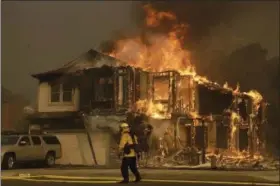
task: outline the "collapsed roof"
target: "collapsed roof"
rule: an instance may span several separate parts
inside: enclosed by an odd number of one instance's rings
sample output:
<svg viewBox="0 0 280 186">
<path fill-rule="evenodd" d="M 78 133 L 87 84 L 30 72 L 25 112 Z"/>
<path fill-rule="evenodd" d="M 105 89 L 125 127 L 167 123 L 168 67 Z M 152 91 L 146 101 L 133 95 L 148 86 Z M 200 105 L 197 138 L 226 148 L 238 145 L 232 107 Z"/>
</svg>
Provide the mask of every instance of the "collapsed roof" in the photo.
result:
<svg viewBox="0 0 280 186">
<path fill-rule="evenodd" d="M 119 60 L 108 55 L 106 55 L 95 50 L 91 49 L 90 50 L 80 55 L 80 56 L 73 60 L 67 63 L 61 67 L 57 69 L 52 70 L 40 73 L 32 74 L 32 77 L 39 79 L 46 76 L 57 75 L 69 74 L 82 70 L 86 70 L 92 68 L 96 68 L 101 67 L 106 65 L 109 66 L 116 66 L 119 64 L 125 64 L 125 63 Z"/>
</svg>

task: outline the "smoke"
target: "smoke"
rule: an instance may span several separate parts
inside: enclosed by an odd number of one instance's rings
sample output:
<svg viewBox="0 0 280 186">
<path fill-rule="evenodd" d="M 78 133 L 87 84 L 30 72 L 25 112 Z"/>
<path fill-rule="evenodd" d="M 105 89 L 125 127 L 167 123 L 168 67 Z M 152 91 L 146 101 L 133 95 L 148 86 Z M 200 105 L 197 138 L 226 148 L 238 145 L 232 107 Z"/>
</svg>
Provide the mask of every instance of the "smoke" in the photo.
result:
<svg viewBox="0 0 280 186">
<path fill-rule="evenodd" d="M 181 2 L 175 1 L 166 1 L 162 2 L 151 2 L 152 7 L 160 11 L 167 11 L 172 12 L 176 15 L 178 22 L 188 24 L 188 29 L 187 33 L 186 42 L 185 42 L 187 47 L 191 47 L 195 42 L 199 40 L 204 36 L 208 34 L 211 28 L 223 22 L 229 21 L 233 14 L 234 7 L 231 3 L 225 2 L 226 3 L 220 2 L 215 3 L 211 2 L 192 2 L 188 1 L 184 2 L 180 1 Z M 166 32 L 170 27 L 170 25 L 163 23 L 161 27 L 157 28 L 156 32 L 157 31 L 162 32 Z"/>
<path fill-rule="evenodd" d="M 162 11 L 169 11 L 175 13 L 177 18 L 178 22 L 185 23 L 190 26 L 188 29 L 188 37 L 186 37 L 186 47 L 191 47 L 195 42 L 199 40 L 209 32 L 211 27 L 218 25 L 222 22 L 226 22 L 230 19 L 233 12 L 234 7 L 229 3 L 212 3 L 204 2 L 202 3 L 169 1 L 165 1 L 163 2 L 151 2 L 150 5 L 157 10 Z M 144 22 L 146 15 L 144 6 L 150 3 L 146 1 L 140 3 L 134 7 L 134 12 L 133 17 L 135 21 L 139 28 L 135 34 L 139 35 L 146 31 L 162 32 L 165 33 L 171 28 L 171 24 L 168 22 L 164 22 L 155 28 L 152 29 L 145 26 Z M 106 51 L 113 49 L 115 41 L 123 39 L 128 37 L 126 31 L 116 31 L 112 38 L 110 40 L 102 42 L 99 49 Z"/>
<path fill-rule="evenodd" d="M 149 121 L 149 123 L 153 126 L 154 130 L 153 131 L 153 135 L 157 137 L 163 137 L 164 132 L 170 127 L 172 126 L 171 121 L 169 120 L 163 120 L 155 119 L 151 118 Z"/>
<path fill-rule="evenodd" d="M 116 42 L 119 40 L 121 40 L 127 38 L 127 36 L 123 33 L 120 31 L 114 31 L 114 33 L 110 39 L 109 40 L 105 40 L 101 42 L 99 46 L 99 50 L 104 53 L 109 53 L 113 51 L 116 46 Z"/>
<path fill-rule="evenodd" d="M 279 2 L 217 2 L 213 1 L 205 2 L 194 2 L 188 1 L 184 2 L 172 1 L 165 1 L 163 2 L 152 2 L 151 5 L 156 9 L 160 11 L 167 11 L 172 12 L 176 15 L 178 22 L 187 24 L 188 28 L 185 39 L 185 46 L 191 49 L 196 50 L 204 45 L 204 49 L 208 48 L 223 49 L 231 48 L 232 51 L 239 45 L 238 47 L 247 45 L 249 43 L 256 42 L 260 42 L 273 53 L 271 56 L 279 54 L 279 43 L 277 42 L 279 39 Z M 162 24 L 162 27 L 159 27 L 157 31 L 166 32 L 170 25 L 167 22 Z M 143 12 L 142 15 L 142 24 L 143 22 Z M 266 29 L 262 26 L 266 25 Z M 274 41 L 274 43 L 268 43 Z"/>
<path fill-rule="evenodd" d="M 122 116 L 117 116 L 113 115 L 111 116 L 87 116 L 85 119 L 85 121 L 89 128 L 93 131 L 109 131 L 115 134 L 119 132 L 119 125 L 120 121 L 125 120 L 126 118 Z"/>
</svg>

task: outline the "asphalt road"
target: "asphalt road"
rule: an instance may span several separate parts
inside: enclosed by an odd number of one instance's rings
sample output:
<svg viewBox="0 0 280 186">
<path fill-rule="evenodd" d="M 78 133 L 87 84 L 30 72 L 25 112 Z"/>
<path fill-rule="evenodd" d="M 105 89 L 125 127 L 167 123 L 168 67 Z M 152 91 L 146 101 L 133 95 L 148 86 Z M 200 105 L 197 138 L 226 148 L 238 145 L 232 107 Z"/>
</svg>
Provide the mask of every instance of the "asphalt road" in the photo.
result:
<svg viewBox="0 0 280 186">
<path fill-rule="evenodd" d="M 279 172 L 275 171 L 263 171 L 255 172 L 249 171 L 245 172 L 235 171 L 209 171 L 201 170 L 197 171 L 193 170 L 171 170 L 149 169 L 141 169 L 140 171 L 144 181 L 136 184 L 141 185 L 152 185 L 150 186 L 163 185 L 169 186 L 178 185 L 187 185 L 201 186 L 205 185 L 229 186 L 234 185 L 253 186 L 251 185 L 260 186 L 279 186 Z M 48 186 L 70 186 L 79 185 L 83 186 L 96 185 L 121 185 L 116 182 L 121 179 L 120 172 L 118 169 L 23 169 L 21 170 L 15 170 L 1 171 L 2 184 L 5 186 Z M 135 184 L 136 183 L 132 183 L 128 185 Z"/>
<path fill-rule="evenodd" d="M 95 185 L 93 186 L 106 185 L 126 185 L 128 184 L 109 183 L 110 182 L 105 183 L 101 181 L 99 182 L 101 183 L 67 183 L 43 182 L 28 181 L 18 180 L 2 180 L 1 186 L 6 186 L 39 186 L 37 185 L 44 186 L 90 186 Z M 172 186 L 176 185 L 181 186 L 207 186 L 211 185 L 220 186 L 239 186 L 235 184 L 229 185 L 231 184 L 212 184 L 206 183 L 202 184 L 198 183 L 169 183 L 155 182 L 151 183 L 145 182 L 140 182 L 142 183 L 137 183 L 137 185 L 142 186 Z M 134 184 L 133 185 L 136 183 L 130 183 L 128 185 Z"/>
</svg>

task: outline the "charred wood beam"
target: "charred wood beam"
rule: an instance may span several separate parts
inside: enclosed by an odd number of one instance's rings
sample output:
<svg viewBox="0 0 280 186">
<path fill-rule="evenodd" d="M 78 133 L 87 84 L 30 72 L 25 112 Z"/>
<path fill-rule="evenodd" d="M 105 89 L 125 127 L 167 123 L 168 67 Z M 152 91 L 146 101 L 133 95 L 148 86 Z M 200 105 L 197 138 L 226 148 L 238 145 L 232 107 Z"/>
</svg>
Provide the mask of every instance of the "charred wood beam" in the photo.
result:
<svg viewBox="0 0 280 186">
<path fill-rule="evenodd" d="M 195 147 L 195 138 L 196 134 L 195 125 L 196 124 L 192 123 L 191 128 L 191 147 Z M 194 122 L 199 122 L 196 120 L 194 120 Z"/>
<path fill-rule="evenodd" d="M 132 104 L 132 81 L 131 74 L 128 69 L 126 69 L 127 73 L 126 79 L 128 84 L 127 85 L 128 93 L 128 97 L 126 101 L 127 101 L 127 108 L 131 108 Z"/>
<path fill-rule="evenodd" d="M 131 80 L 130 78 L 130 83 L 131 99 L 131 105 L 130 103 L 129 108 L 133 108 L 132 107 L 135 103 L 135 99 L 136 101 L 135 97 L 136 89 L 135 90 L 136 82 L 136 76 L 135 72 L 136 74 L 136 69 L 132 68 L 128 68 L 129 73 Z"/>
<path fill-rule="evenodd" d="M 170 74 L 168 76 L 169 84 L 168 89 L 169 87 L 168 92 L 168 96 L 169 94 L 168 99 L 168 112 L 172 112 L 172 107 L 171 109 L 172 101 L 172 82 L 173 84 L 172 76 L 172 72 L 167 73 Z"/>
<path fill-rule="evenodd" d="M 227 149 L 232 150 L 231 137 L 232 127 L 231 120 L 230 118 L 230 123 L 228 124 L 227 131 L 228 135 L 227 133 Z"/>
<path fill-rule="evenodd" d="M 194 89 L 195 85 L 195 83 L 193 79 L 191 79 L 190 84 L 191 82 L 191 87 L 194 87 L 191 89 L 191 105 L 190 110 L 193 112 L 199 111 L 199 99 L 198 90 L 197 92 L 195 87 Z"/>
<path fill-rule="evenodd" d="M 249 143 L 248 148 L 248 150 L 250 154 L 250 155 L 252 158 L 254 154 L 253 143 L 253 129 L 254 131 L 253 127 L 253 123 L 251 115 L 249 119 L 249 123 L 248 138 Z"/>
<path fill-rule="evenodd" d="M 119 103 L 118 96 L 118 91 L 119 93 L 118 86 L 118 70 L 116 67 L 114 70 L 114 76 L 113 74 L 114 82 L 114 99 L 115 97 L 114 102 L 114 106 L 115 110 L 118 110 L 118 101 Z"/>
<path fill-rule="evenodd" d="M 202 121 L 203 136 L 203 140 L 202 155 L 202 163 L 205 163 L 206 161 L 206 142 L 207 144 L 206 140 L 207 136 L 206 138 L 206 132 L 205 121 L 203 118 L 202 120 L 201 123 Z"/>
</svg>

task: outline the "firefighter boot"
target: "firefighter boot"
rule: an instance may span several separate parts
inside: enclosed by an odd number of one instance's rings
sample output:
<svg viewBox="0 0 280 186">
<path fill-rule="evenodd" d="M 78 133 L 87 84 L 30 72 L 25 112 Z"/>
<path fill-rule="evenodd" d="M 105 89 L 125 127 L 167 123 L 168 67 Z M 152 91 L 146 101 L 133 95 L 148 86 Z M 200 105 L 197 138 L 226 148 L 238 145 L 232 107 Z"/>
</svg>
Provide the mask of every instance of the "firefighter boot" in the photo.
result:
<svg viewBox="0 0 280 186">
<path fill-rule="evenodd" d="M 141 176 L 137 176 L 134 182 L 136 183 L 141 181 L 142 177 L 141 179 Z"/>
</svg>

